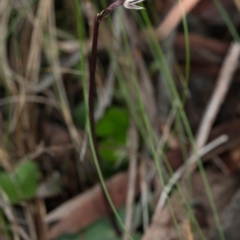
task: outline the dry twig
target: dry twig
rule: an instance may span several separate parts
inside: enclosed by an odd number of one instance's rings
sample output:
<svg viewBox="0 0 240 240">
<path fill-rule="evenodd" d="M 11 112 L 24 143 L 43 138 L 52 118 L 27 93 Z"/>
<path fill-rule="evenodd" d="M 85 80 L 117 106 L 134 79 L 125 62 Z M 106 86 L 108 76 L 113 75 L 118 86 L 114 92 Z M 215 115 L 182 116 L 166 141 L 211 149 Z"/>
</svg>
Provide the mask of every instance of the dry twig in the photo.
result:
<svg viewBox="0 0 240 240">
<path fill-rule="evenodd" d="M 210 152 L 217 147 L 228 141 L 228 137 L 226 135 L 222 135 L 205 146 L 196 153 L 191 156 L 186 162 L 185 164 L 178 169 L 170 179 L 167 184 L 164 188 L 161 195 L 158 203 L 153 217 L 153 221 L 154 221 L 159 217 L 168 197 L 169 193 L 171 192 L 172 188 L 180 179 L 187 170 L 190 169 L 192 165 L 195 165 L 198 160 L 205 155 Z"/>
<path fill-rule="evenodd" d="M 239 43 L 233 43 L 230 47 L 226 58 L 223 64 L 223 66 L 218 78 L 217 82 L 216 87 L 213 93 L 210 101 L 206 109 L 202 120 L 196 136 L 196 145 L 197 149 L 199 149 L 203 147 L 208 139 L 209 133 L 214 122 L 221 105 L 223 102 L 226 96 L 227 92 L 229 88 L 235 72 L 237 68 L 238 64 L 238 60 L 240 53 L 240 47 Z"/>
<path fill-rule="evenodd" d="M 48 25 L 49 33 L 49 52 L 46 52 L 47 56 L 49 57 L 50 63 L 53 69 L 53 74 L 56 80 L 56 84 L 58 91 L 61 110 L 69 130 L 69 132 L 74 143 L 77 151 L 79 150 L 79 145 L 80 147 L 82 143 L 82 139 L 81 137 L 78 133 L 72 119 L 66 93 L 63 82 L 62 75 L 61 75 L 59 70 L 61 65 L 60 64 L 58 51 L 57 46 L 56 34 L 55 21 L 54 17 L 55 13 L 53 3 L 51 3 L 51 7 L 50 9 L 51 11 L 48 16 Z"/>
<path fill-rule="evenodd" d="M 167 37 L 179 23 L 184 15 L 185 15 L 192 10 L 193 7 L 201 0 L 181 0 L 183 1 L 178 1 L 170 11 L 163 22 L 161 24 L 158 28 L 156 32 L 157 38 L 160 40 L 167 38 Z"/>
</svg>

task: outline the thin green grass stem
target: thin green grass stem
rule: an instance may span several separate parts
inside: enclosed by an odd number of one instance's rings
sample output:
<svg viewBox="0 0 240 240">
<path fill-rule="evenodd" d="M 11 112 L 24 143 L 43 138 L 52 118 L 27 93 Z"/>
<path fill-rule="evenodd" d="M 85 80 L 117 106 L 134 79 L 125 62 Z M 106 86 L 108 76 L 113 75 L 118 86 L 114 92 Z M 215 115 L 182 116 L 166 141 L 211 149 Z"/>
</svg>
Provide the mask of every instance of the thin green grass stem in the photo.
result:
<svg viewBox="0 0 240 240">
<path fill-rule="evenodd" d="M 187 22 L 186 15 L 183 8 L 181 8 L 182 12 L 182 22 L 184 31 L 185 47 L 185 57 L 186 61 L 185 66 L 185 82 L 183 92 L 183 94 L 182 103 L 184 107 L 186 99 L 187 96 L 188 88 L 190 77 L 190 52 L 189 35 L 188 26 Z M 178 1 L 181 7 L 181 1 L 179 0 Z"/>
<path fill-rule="evenodd" d="M 240 37 L 231 19 L 225 9 L 220 0 L 213 0 L 220 13 L 224 20 L 234 40 L 235 41 L 239 43 L 240 41 Z"/>
</svg>

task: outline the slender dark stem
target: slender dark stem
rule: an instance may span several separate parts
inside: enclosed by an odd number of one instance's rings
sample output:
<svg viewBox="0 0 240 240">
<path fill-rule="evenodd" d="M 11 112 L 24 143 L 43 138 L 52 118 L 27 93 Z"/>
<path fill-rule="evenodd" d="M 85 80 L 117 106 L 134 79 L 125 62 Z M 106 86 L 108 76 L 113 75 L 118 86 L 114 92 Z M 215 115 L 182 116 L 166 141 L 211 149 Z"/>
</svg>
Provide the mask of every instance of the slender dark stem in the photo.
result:
<svg viewBox="0 0 240 240">
<path fill-rule="evenodd" d="M 98 146 L 97 141 L 95 128 L 94 109 L 94 97 L 96 90 L 95 73 L 96 71 L 97 55 L 98 35 L 99 27 L 101 20 L 100 16 L 98 14 L 97 17 L 95 19 L 94 30 L 93 34 L 92 49 L 90 60 L 90 64 L 89 71 L 90 69 L 89 76 L 89 93 L 88 97 L 89 111 L 90 125 L 92 137 L 93 139 L 94 147 L 100 167 L 102 168 L 102 165 L 99 156 Z"/>
<path fill-rule="evenodd" d="M 101 20 L 106 16 L 102 14 L 99 14 L 95 19 L 94 30 L 93 35 L 92 50 L 90 60 L 90 65 L 89 70 L 90 68 L 89 77 L 89 86 L 88 105 L 89 109 L 90 129 L 93 141 L 94 148 L 100 168 L 103 174 L 103 172 L 102 164 L 99 153 L 97 140 L 95 128 L 94 109 L 94 97 L 96 90 L 96 84 L 95 77 L 97 58 L 97 50 L 98 38 L 99 26 L 101 22 Z M 117 235 L 119 236 L 121 235 L 121 231 L 114 216 L 113 212 L 106 196 L 104 192 L 104 191 L 103 187 L 102 190 L 107 210 L 109 217 Z M 106 13 L 106 10 L 105 12 L 102 13 Z"/>
</svg>

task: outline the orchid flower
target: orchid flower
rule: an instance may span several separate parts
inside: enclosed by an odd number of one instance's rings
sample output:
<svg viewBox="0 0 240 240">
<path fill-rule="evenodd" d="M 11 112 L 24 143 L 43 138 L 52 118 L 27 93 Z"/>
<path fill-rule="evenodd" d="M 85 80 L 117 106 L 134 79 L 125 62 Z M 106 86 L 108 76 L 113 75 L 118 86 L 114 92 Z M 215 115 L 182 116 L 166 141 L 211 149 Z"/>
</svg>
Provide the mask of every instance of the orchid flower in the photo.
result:
<svg viewBox="0 0 240 240">
<path fill-rule="evenodd" d="M 112 2 L 108 7 L 98 14 L 98 18 L 99 16 L 101 19 L 101 20 L 107 17 L 113 10 L 119 6 L 123 5 L 124 7 L 128 9 L 132 9 L 139 10 L 144 9 L 144 8 L 137 5 L 139 3 L 144 1 L 146 0 L 117 0 L 113 2 Z"/>
<path fill-rule="evenodd" d="M 137 5 L 139 3 L 144 1 L 146 0 L 125 0 L 123 5 L 125 8 L 138 10 L 143 9 L 144 9 L 144 8 Z"/>
</svg>

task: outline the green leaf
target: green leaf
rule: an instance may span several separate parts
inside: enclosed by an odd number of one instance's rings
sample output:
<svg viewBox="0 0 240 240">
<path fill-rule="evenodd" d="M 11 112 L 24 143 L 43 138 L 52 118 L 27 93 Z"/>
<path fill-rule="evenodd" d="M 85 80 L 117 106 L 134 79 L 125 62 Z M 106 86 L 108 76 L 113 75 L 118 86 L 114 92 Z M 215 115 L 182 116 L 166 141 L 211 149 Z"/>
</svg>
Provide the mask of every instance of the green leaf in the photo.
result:
<svg viewBox="0 0 240 240">
<path fill-rule="evenodd" d="M 80 233 L 73 235 L 65 235 L 58 238 L 57 240 L 101 240 L 119 240 L 122 238 L 117 237 L 113 229 L 112 230 L 112 226 L 107 218 L 102 218 L 95 223 L 88 227 L 87 229 Z"/>
<path fill-rule="evenodd" d="M 29 199 L 35 196 L 38 181 L 40 177 L 40 174 L 38 170 L 37 166 L 34 162 L 30 161 L 27 161 L 23 163 L 16 169 L 15 178 L 16 184 L 18 184 L 20 189 L 19 190 L 19 195 L 20 199 L 24 200 Z"/>
<path fill-rule="evenodd" d="M 0 185 L 1 189 L 2 189 L 9 199 L 11 203 L 15 203 L 18 202 L 18 196 L 16 186 L 14 181 L 11 176 L 8 173 L 2 172 L 0 174 Z"/>
<path fill-rule="evenodd" d="M 27 161 L 19 165 L 14 174 L 4 173 L 6 172 L 0 172 L 0 187 L 5 193 L 8 197 L 10 202 L 14 204 L 15 204 L 22 200 L 27 200 L 34 197 L 36 192 L 37 186 L 38 181 L 40 177 L 40 173 L 35 163 L 31 161 Z"/>
<path fill-rule="evenodd" d="M 97 123 L 96 128 L 96 132 L 97 136 L 102 137 L 111 137 L 120 142 L 121 143 L 125 143 L 126 139 L 126 133 L 128 128 L 129 122 L 129 115 L 127 111 L 125 109 L 117 107 L 113 107 L 109 109 L 108 109 L 105 114 L 103 118 Z"/>
<path fill-rule="evenodd" d="M 64 235 L 58 238 L 57 240 L 80 240 L 79 234 L 75 234 L 77 235 Z"/>
<path fill-rule="evenodd" d="M 107 218 L 103 218 L 98 221 L 91 226 L 86 229 L 82 235 L 87 239 L 92 240 L 119 240 L 122 238 L 117 237 L 113 228 L 111 224 Z"/>
<path fill-rule="evenodd" d="M 101 138 L 99 145 L 99 149 L 100 155 L 103 160 L 104 165 L 107 165 L 108 168 L 111 168 L 115 163 L 118 158 L 119 160 L 119 151 L 125 146 L 126 142 L 127 131 L 129 123 L 129 114 L 127 110 L 122 108 L 116 107 L 110 107 L 106 112 L 102 119 L 97 123 L 96 128 L 96 132 L 97 136 Z"/>
</svg>

